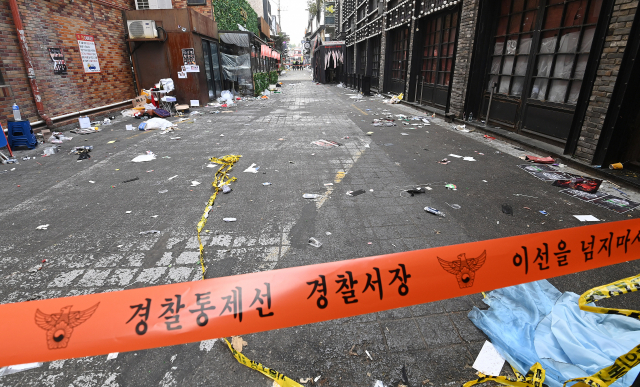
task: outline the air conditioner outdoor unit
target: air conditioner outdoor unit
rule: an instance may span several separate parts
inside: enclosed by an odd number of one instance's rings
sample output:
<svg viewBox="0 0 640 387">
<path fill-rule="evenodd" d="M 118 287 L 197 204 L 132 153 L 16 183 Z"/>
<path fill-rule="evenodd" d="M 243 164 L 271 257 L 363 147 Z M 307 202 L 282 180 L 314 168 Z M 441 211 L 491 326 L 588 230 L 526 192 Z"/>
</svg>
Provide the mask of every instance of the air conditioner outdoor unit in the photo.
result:
<svg viewBox="0 0 640 387">
<path fill-rule="evenodd" d="M 130 39 L 152 39 L 158 37 L 155 21 L 151 20 L 132 20 L 127 22 L 128 30 Z"/>
<path fill-rule="evenodd" d="M 172 9 L 172 0 L 136 0 L 136 10 L 151 9 Z"/>
</svg>

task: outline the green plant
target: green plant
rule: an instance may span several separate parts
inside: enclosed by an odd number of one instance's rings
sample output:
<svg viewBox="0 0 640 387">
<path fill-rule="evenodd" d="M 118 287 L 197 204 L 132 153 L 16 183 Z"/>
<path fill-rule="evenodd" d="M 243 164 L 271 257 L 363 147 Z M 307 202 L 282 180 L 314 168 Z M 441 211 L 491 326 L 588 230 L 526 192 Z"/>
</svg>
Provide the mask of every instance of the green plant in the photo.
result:
<svg viewBox="0 0 640 387">
<path fill-rule="evenodd" d="M 269 75 L 271 74 L 265 73 L 255 73 L 254 76 L 254 90 L 255 96 L 259 96 L 262 92 L 268 88 L 269 84 Z"/>
<path fill-rule="evenodd" d="M 269 74 L 269 84 L 276 84 L 278 81 L 278 75 L 277 71 L 271 71 Z"/>
<path fill-rule="evenodd" d="M 268 73 L 254 73 L 254 90 L 255 96 L 259 96 L 264 90 L 268 89 L 269 85 L 278 83 L 278 75 L 277 71 L 272 71 Z"/>
<path fill-rule="evenodd" d="M 258 15 L 245 0 L 215 0 L 214 7 L 215 19 L 218 25 L 218 30 L 230 30 L 232 31 L 239 30 L 238 25 L 239 24 L 243 26 L 248 30 L 259 36 L 260 35 L 258 27 Z"/>
</svg>

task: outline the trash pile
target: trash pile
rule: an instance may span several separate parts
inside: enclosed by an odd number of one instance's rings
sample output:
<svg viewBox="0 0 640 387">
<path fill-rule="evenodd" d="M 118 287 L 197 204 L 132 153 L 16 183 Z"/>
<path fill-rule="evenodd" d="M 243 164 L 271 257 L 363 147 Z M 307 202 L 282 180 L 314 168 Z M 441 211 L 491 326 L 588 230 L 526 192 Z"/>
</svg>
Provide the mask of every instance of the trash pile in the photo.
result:
<svg viewBox="0 0 640 387">
<path fill-rule="evenodd" d="M 402 100 L 404 96 L 402 92 L 401 94 L 398 95 L 386 100 L 382 101 L 383 103 L 390 104 L 399 104 Z"/>
<path fill-rule="evenodd" d="M 380 119 L 374 119 L 372 122 L 373 126 L 377 127 L 381 127 L 384 126 L 389 127 L 396 126 L 395 120 L 390 118 L 382 118 Z"/>
<path fill-rule="evenodd" d="M 627 199 L 604 193 L 598 192 L 603 180 L 593 178 L 560 171 L 549 165 L 545 164 L 524 164 L 517 166 L 538 179 L 545 181 L 551 181 L 553 186 L 564 188 L 560 192 L 581 200 L 587 202 L 606 208 L 617 213 L 622 214 L 632 210 L 640 206 L 640 204 Z M 615 189 L 624 194 L 625 193 L 614 187 Z M 532 159 L 531 155 L 526 157 Z"/>
</svg>

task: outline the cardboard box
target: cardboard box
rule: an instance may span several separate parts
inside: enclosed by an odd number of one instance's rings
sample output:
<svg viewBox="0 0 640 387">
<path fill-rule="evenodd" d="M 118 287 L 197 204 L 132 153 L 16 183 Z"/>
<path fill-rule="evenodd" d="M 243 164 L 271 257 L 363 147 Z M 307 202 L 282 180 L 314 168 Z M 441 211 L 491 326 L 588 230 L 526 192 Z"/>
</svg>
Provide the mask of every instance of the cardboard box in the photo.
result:
<svg viewBox="0 0 640 387">
<path fill-rule="evenodd" d="M 133 99 L 132 104 L 133 102 L 133 108 L 139 107 L 143 107 L 146 104 L 147 100 L 146 96 L 142 95 L 139 96 Z"/>
<path fill-rule="evenodd" d="M 43 136 L 45 141 L 46 141 L 50 138 L 52 134 L 50 130 L 48 129 L 43 129 L 41 132 L 41 133 Z"/>
</svg>

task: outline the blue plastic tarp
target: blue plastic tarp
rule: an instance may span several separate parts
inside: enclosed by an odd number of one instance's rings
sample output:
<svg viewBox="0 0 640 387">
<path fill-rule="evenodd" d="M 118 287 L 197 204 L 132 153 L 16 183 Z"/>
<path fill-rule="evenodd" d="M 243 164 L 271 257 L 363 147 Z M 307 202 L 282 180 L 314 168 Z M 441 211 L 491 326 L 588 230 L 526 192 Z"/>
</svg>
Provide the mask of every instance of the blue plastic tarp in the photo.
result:
<svg viewBox="0 0 640 387">
<path fill-rule="evenodd" d="M 593 375 L 601 369 L 611 365 L 616 358 L 628 352 L 640 343 L 640 321 L 626 316 L 599 314 L 580 310 L 578 304 L 579 296 L 571 292 L 561 293 L 547 281 L 544 280 L 496 290 L 488 294 L 483 301 L 491 307 L 487 310 L 474 309 L 468 314 L 471 321 L 488 336 L 496 348 L 506 360 L 524 375 L 534 363 L 539 362 L 546 371 L 545 383 L 550 387 L 562 387 L 563 382 L 569 379 Z M 640 368 L 636 367 L 610 387 L 629 387 L 640 372 Z"/>
</svg>

